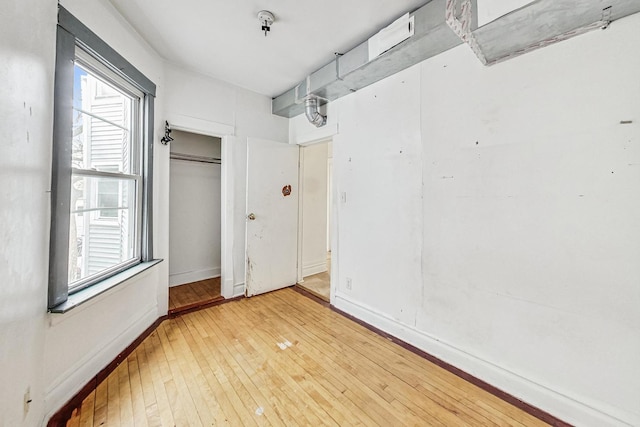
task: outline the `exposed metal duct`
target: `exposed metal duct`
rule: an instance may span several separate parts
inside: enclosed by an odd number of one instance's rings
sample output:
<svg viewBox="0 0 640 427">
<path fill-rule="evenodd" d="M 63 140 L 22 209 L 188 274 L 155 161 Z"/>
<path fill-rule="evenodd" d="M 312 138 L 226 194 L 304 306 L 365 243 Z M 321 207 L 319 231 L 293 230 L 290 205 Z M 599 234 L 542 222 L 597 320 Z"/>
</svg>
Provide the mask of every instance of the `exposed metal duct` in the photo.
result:
<svg viewBox="0 0 640 427">
<path fill-rule="evenodd" d="M 309 122 L 317 127 L 321 127 L 325 125 L 327 121 L 327 115 L 322 115 L 319 111 L 319 102 L 318 97 L 310 96 L 305 99 L 305 114 Z"/>
<path fill-rule="evenodd" d="M 306 112 L 305 99 L 309 96 L 317 97 L 319 105 L 339 98 L 360 89 L 462 43 L 460 39 L 445 22 L 445 0 L 432 0 L 417 10 L 402 17 L 382 30 L 377 34 L 344 54 L 340 54 L 331 62 L 313 73 L 293 88 L 272 100 L 272 114 L 290 118 Z M 471 31 L 477 27 L 477 21 L 474 15 L 470 27 Z M 471 0 L 474 14 L 476 0 Z"/>
<path fill-rule="evenodd" d="M 394 46 L 384 46 L 372 55 L 372 47 L 376 47 L 381 40 L 375 36 L 335 59 L 311 74 L 306 80 L 272 100 L 272 114 L 290 118 L 305 112 L 312 123 L 321 120 L 312 113 L 318 110 L 302 101 L 315 96 L 315 105 L 319 107 L 319 101 L 328 102 L 358 90 L 465 42 L 485 65 L 491 65 L 585 32 L 597 28 L 605 28 L 610 22 L 640 11 L 640 0 L 536 0 L 479 28 L 477 26 L 477 0 L 432 0 L 409 15 L 408 33 L 396 38 L 397 32 L 405 28 L 399 21 L 382 30 L 382 39 L 403 40 Z M 300 99 L 299 94 L 307 94 L 305 98 Z M 309 118 L 310 111 L 313 119 Z"/>
<path fill-rule="evenodd" d="M 570 38 L 594 30 L 607 28 L 611 22 L 629 15 L 640 12 L 640 1 L 636 0 L 536 0 L 476 29 L 464 27 L 465 20 L 472 19 L 469 10 L 473 5 L 464 6 L 470 0 L 447 0 L 447 22 L 452 28 L 470 47 L 484 65 L 493 65 Z M 462 8 L 461 13 L 456 12 Z"/>
</svg>

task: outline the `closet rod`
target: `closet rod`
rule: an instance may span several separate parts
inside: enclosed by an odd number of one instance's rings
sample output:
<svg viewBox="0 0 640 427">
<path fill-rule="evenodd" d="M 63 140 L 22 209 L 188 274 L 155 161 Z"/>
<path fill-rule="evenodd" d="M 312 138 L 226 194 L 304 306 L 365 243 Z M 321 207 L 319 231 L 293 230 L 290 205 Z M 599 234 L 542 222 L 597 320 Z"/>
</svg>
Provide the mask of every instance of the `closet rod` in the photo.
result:
<svg viewBox="0 0 640 427">
<path fill-rule="evenodd" d="M 198 162 L 204 163 L 221 164 L 221 159 L 219 158 L 201 156 L 172 152 L 170 155 L 170 159 Z"/>
</svg>

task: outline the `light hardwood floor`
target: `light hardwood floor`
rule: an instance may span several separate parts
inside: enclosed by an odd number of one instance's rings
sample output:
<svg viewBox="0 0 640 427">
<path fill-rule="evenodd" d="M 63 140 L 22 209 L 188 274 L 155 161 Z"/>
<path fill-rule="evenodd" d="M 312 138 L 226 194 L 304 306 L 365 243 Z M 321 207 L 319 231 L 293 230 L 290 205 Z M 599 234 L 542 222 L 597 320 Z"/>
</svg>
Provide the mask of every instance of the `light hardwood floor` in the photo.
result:
<svg viewBox="0 0 640 427">
<path fill-rule="evenodd" d="M 175 313 L 224 299 L 221 295 L 221 289 L 220 278 L 218 277 L 172 287 L 169 288 L 169 314 Z"/>
<path fill-rule="evenodd" d="M 67 425 L 72 426 L 128 425 L 143 426 L 265 425 L 288 426 L 306 425 L 461 426 L 495 425 L 534 426 L 546 424 L 526 413 L 289 288 L 264 295 L 227 303 L 164 321 L 83 403 Z"/>
</svg>

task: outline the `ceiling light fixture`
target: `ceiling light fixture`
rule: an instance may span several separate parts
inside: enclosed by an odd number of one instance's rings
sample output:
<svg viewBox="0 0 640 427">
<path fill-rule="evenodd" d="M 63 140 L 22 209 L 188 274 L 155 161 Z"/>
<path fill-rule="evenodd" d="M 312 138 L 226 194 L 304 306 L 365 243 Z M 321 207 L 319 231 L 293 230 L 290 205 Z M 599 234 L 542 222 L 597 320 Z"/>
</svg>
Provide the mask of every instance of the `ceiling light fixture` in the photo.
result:
<svg viewBox="0 0 640 427">
<path fill-rule="evenodd" d="M 258 13 L 258 18 L 261 24 L 261 30 L 264 31 L 265 37 L 267 36 L 268 32 L 270 32 L 270 27 L 275 21 L 275 16 L 269 11 L 263 10 Z"/>
</svg>

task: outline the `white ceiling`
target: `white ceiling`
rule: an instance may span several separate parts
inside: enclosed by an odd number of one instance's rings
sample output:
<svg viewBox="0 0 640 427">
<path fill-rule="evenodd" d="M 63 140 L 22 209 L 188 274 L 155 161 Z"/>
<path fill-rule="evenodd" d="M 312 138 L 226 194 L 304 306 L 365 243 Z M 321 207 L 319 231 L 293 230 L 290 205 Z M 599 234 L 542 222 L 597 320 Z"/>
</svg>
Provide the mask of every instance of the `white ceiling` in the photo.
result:
<svg viewBox="0 0 640 427">
<path fill-rule="evenodd" d="M 403 14 L 414 10 L 429 2 L 424 0 L 182 0 L 109 0 L 117 9 L 163 58 L 179 65 L 271 97 L 279 95 L 297 84 L 314 71 L 332 60 L 335 52 L 345 52 L 356 46 Z M 276 20 L 267 38 L 261 30 L 257 15 L 260 10 L 268 10 L 275 14 Z"/>
</svg>

